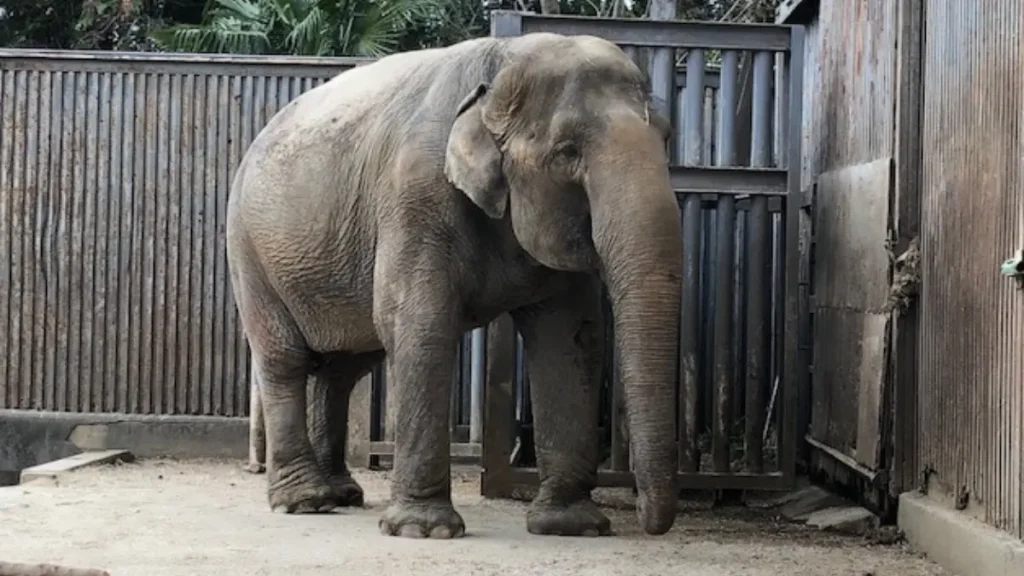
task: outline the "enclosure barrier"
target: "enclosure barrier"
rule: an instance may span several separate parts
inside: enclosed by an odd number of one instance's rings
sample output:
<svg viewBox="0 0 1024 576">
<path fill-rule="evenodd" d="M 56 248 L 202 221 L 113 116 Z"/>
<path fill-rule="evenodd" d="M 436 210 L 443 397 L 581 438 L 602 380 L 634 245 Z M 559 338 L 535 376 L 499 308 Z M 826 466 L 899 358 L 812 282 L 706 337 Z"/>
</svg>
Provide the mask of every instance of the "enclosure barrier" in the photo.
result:
<svg viewBox="0 0 1024 576">
<path fill-rule="evenodd" d="M 680 489 L 788 489 L 795 475 L 797 376 L 806 363 L 798 341 L 800 173 L 799 169 L 804 37 L 802 27 L 546 16 L 505 11 L 492 13 L 492 36 L 511 37 L 534 32 L 595 35 L 613 41 L 648 72 L 653 95 L 673 124 L 675 138 L 669 143 L 671 181 L 680 202 L 684 250 L 677 412 Z M 523 364 L 522 342 L 507 315 L 487 327 L 487 370 L 483 446 L 482 492 L 489 497 L 508 497 L 538 484 L 536 469 L 518 465 L 531 463 L 529 379 Z M 610 352 L 602 381 L 601 434 L 609 448 L 597 480 L 600 486 L 633 486 L 621 382 Z M 714 91 L 709 91 L 710 60 L 718 62 Z M 614 335 L 608 326 L 609 350 L 614 350 Z M 685 73 L 676 75 L 679 56 Z"/>
<path fill-rule="evenodd" d="M 245 417 L 248 413 L 249 359 L 228 282 L 224 239 L 227 198 L 234 170 L 251 141 L 275 113 L 300 94 L 365 60 L 286 57 L 0 49 L 0 262 L 6 263 L 0 271 L 0 408 L 64 412 Z"/>
</svg>

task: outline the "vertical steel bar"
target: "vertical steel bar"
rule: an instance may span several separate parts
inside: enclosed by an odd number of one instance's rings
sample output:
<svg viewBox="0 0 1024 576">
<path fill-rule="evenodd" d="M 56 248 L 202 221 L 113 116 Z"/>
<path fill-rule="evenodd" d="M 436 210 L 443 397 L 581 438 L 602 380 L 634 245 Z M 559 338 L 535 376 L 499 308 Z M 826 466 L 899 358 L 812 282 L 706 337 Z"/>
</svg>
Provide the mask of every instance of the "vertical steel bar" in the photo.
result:
<svg viewBox="0 0 1024 576">
<path fill-rule="evenodd" d="M 807 365 L 805 353 L 798 343 L 799 315 L 799 253 L 800 231 L 799 216 L 800 206 L 798 200 L 802 188 L 800 167 L 801 145 L 800 129 L 803 119 L 803 81 L 805 32 L 803 26 L 792 26 L 787 70 L 789 82 L 788 97 L 788 183 L 785 207 L 785 232 L 786 240 L 783 260 L 785 269 L 784 372 L 782 384 L 779 420 L 782 431 L 779 449 L 781 471 L 788 485 L 795 485 L 797 436 L 798 432 L 796 406 L 799 401 L 797 384 L 801 381 L 801 372 L 806 373 Z"/>
<path fill-rule="evenodd" d="M 764 413 L 764 391 L 769 358 L 770 298 L 770 260 L 768 252 L 771 248 L 770 225 L 766 197 L 753 197 L 748 215 L 748 250 L 750 260 L 747 272 L 748 306 L 748 350 L 745 427 L 745 461 L 748 471 L 758 473 L 763 470 L 763 448 L 762 433 Z M 773 53 L 759 52 L 754 56 L 753 81 L 751 166 L 764 167 L 771 165 L 772 64 Z"/>
<path fill-rule="evenodd" d="M 530 383 L 529 378 L 527 361 L 524 342 L 522 337 L 517 329 L 515 344 L 517 384 L 519 393 L 520 423 L 522 425 L 532 424 L 532 402 L 529 387 Z"/>
<path fill-rule="evenodd" d="M 749 200 L 736 201 L 735 208 L 736 216 L 734 242 L 735 249 L 733 262 L 734 270 L 733 348 L 731 352 L 734 363 L 734 388 L 745 400 L 746 378 L 746 319 L 747 303 L 745 295 L 747 258 L 746 253 L 746 213 L 749 207 Z M 742 150 L 737 147 L 738 156 Z"/>
<path fill-rule="evenodd" d="M 472 409 L 471 400 L 470 382 L 472 370 L 472 336 L 471 332 L 466 332 L 460 340 L 459 369 L 458 375 L 459 387 L 458 416 L 458 421 L 460 426 L 467 427 L 467 439 L 468 437 L 468 426 L 470 421 Z M 486 381 L 486 374 L 483 379 Z"/>
<path fill-rule="evenodd" d="M 714 456 L 715 472 L 724 473 L 730 471 L 730 453 L 727 442 L 723 446 L 720 442 L 721 437 L 728 439 L 728 419 L 732 416 L 729 403 L 734 383 L 732 354 L 733 348 L 733 266 L 735 231 L 735 205 L 732 195 L 723 195 L 717 201 L 717 261 L 715 283 L 714 340 L 714 378 L 716 397 L 716 428 Z M 733 112 L 737 96 L 738 54 L 734 51 L 727 51 L 722 54 L 718 108 L 719 116 L 715 165 L 720 166 L 731 166 L 735 164 L 735 116 Z"/>
<path fill-rule="evenodd" d="M 651 91 L 655 98 L 658 113 L 674 125 L 673 118 L 673 104 L 675 93 L 675 51 L 670 48 L 659 48 L 652 51 L 650 70 Z M 669 146 L 669 159 L 678 158 L 679 152 L 674 145 L 674 140 Z M 703 89 L 700 88 L 701 102 L 703 102 Z"/>
<path fill-rule="evenodd" d="M 633 61 L 636 62 L 637 58 L 637 49 L 635 46 L 623 45 L 620 47 L 625 54 Z"/>
<path fill-rule="evenodd" d="M 462 441 L 458 435 L 458 427 L 460 423 L 459 416 L 459 405 L 463 391 L 464 381 L 468 379 L 467 373 L 464 373 L 461 369 L 462 361 L 464 354 L 465 342 L 469 334 L 465 333 L 458 338 L 458 345 L 456 349 L 455 359 L 453 362 L 453 375 L 450 383 L 449 398 L 449 426 L 450 442 L 454 443 Z"/>
<path fill-rule="evenodd" d="M 701 232 L 699 294 L 699 324 L 700 328 L 698 366 L 698 380 L 701 384 L 699 399 L 700 406 L 696 423 L 698 430 L 711 429 L 714 412 L 715 395 L 713 391 L 714 371 L 714 287 L 716 256 L 715 209 L 707 210 L 702 198 L 701 203 Z"/>
<path fill-rule="evenodd" d="M 690 473 L 697 472 L 700 467 L 700 456 L 697 443 L 698 375 L 698 360 L 700 332 L 699 281 L 701 216 L 700 198 L 690 194 L 683 202 L 683 232 L 684 252 L 680 336 L 679 453 L 680 471 Z M 683 164 L 689 166 L 700 165 L 702 130 L 702 114 L 705 56 L 704 51 L 697 49 L 689 52 L 687 56 L 683 122 L 684 128 Z"/>
<path fill-rule="evenodd" d="M 382 370 L 382 364 L 378 364 L 371 369 L 371 404 L 370 427 L 370 441 L 381 441 L 384 437 L 384 420 L 383 416 L 385 399 L 385 392 L 381 376 Z M 371 460 L 376 460 L 376 457 L 372 457 Z M 251 374 L 256 374 L 254 369 Z"/>
<path fill-rule="evenodd" d="M 772 312 L 772 349 L 770 381 L 774 387 L 775 378 L 781 378 L 783 358 L 783 341 L 785 276 L 783 258 L 785 235 L 784 210 L 772 217 L 773 252 L 772 277 L 773 289 Z M 778 53 L 774 55 L 775 65 L 775 74 L 774 83 L 775 89 L 774 104 L 773 159 L 775 167 L 786 167 L 788 154 L 786 143 L 788 139 L 788 75 L 785 64 L 785 53 Z"/>
<path fill-rule="evenodd" d="M 674 150 L 678 151 L 678 156 L 671 157 L 672 163 L 680 163 L 686 149 L 687 127 L 687 116 L 685 110 L 687 98 L 686 80 L 684 75 L 682 87 L 677 87 L 674 103 L 676 123 L 673 132 Z"/>
<path fill-rule="evenodd" d="M 704 120 L 703 131 L 704 135 L 703 139 L 702 160 L 703 163 L 711 163 L 715 157 L 716 141 L 716 134 L 715 99 L 716 91 L 706 87 L 703 91 L 703 116 Z"/>
<path fill-rule="evenodd" d="M 10 262 L 14 254 L 11 235 L 12 221 L 12 195 L 9 191 L 12 185 L 10 172 L 13 166 L 10 156 L 12 152 L 12 139 L 10 135 L 14 133 L 13 105 L 13 72 L 0 68 L 0 261 Z M 0 333 L 4 339 L 0 343 L 0 408 L 16 408 L 15 389 L 7 375 L 11 346 L 16 342 L 14 334 L 7 321 L 11 320 L 9 309 L 10 292 L 6 288 L 11 282 L 11 270 L 9 265 L 5 265 L 0 271 L 0 299 Z M 60 148 L 55 142 L 54 148 Z"/>
<path fill-rule="evenodd" d="M 470 406 L 470 430 L 469 439 L 470 443 L 478 443 L 482 441 L 483 403 L 484 386 L 486 363 L 486 327 L 473 329 L 471 339 Z"/>
</svg>

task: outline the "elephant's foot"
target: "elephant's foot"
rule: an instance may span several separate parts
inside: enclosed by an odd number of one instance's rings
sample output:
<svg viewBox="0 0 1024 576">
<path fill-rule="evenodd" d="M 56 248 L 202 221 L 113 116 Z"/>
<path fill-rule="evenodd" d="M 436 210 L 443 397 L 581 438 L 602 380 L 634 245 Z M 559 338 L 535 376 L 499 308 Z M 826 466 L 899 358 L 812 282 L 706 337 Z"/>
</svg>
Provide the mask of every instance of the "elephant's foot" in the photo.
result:
<svg viewBox="0 0 1024 576">
<path fill-rule="evenodd" d="M 465 533 L 465 525 L 463 519 L 454 509 L 450 502 L 397 502 L 390 505 L 379 521 L 380 530 L 385 535 L 398 536 L 410 538 L 423 538 L 446 539 L 462 537 Z"/>
<path fill-rule="evenodd" d="M 315 513 L 324 513 L 333 510 L 337 505 L 334 489 L 317 474 L 290 474 L 286 472 L 284 474 L 278 473 L 273 475 L 277 481 L 272 481 L 268 491 L 270 506 L 273 512 L 306 514 Z"/>
<path fill-rule="evenodd" d="M 334 499 L 338 506 L 345 507 L 364 507 L 364 492 L 360 485 L 353 479 L 349 473 L 344 473 L 330 477 L 328 481 L 334 494 Z"/>
<path fill-rule="evenodd" d="M 254 461 L 250 461 L 244 468 L 244 470 L 252 474 L 261 474 L 265 472 L 266 468 L 265 464 L 258 462 Z"/>
<path fill-rule="evenodd" d="M 541 535 L 584 536 L 607 536 L 613 534 L 610 520 L 604 515 L 593 501 L 588 498 L 565 504 L 558 504 L 548 501 L 540 503 L 536 501 L 532 503 L 527 513 L 527 529 L 529 533 Z"/>
</svg>

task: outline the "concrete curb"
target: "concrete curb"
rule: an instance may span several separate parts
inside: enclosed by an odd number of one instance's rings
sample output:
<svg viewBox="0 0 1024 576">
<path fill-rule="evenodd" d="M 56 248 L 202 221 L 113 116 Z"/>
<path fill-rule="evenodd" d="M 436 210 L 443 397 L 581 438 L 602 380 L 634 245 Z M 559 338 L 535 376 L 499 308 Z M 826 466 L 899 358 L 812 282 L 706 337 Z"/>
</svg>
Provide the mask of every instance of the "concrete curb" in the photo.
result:
<svg viewBox="0 0 1024 576">
<path fill-rule="evenodd" d="M 116 414 L 88 414 L 0 410 L 0 437 L 6 441 L 0 444 L 0 469 L 18 470 L 87 451 L 126 450 L 139 458 L 167 457 L 184 459 L 207 458 L 246 459 L 248 452 L 248 418 L 209 417 L 205 416 L 159 416 Z"/>
<path fill-rule="evenodd" d="M 918 493 L 905 493 L 899 497 L 898 524 L 912 546 L 946 569 L 962 576 L 1019 576 L 1024 574 L 1024 543 L 997 529 L 946 507 Z"/>
</svg>

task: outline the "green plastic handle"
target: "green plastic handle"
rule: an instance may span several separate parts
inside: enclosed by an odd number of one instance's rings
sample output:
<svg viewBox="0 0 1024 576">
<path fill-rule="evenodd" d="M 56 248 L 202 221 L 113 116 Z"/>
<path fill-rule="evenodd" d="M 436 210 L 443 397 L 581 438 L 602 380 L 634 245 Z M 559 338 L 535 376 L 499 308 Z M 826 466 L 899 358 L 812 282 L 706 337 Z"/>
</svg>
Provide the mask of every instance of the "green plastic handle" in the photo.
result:
<svg viewBox="0 0 1024 576">
<path fill-rule="evenodd" d="M 1006 276 L 1018 276 L 1024 274 L 1024 259 L 1018 257 L 1014 257 L 1004 261 L 1001 266 L 1001 273 Z"/>
</svg>

